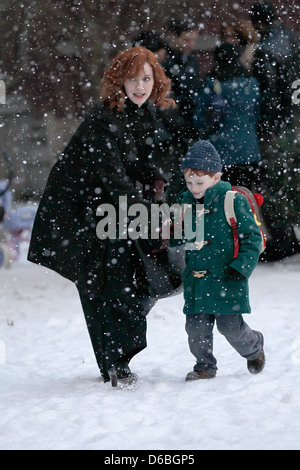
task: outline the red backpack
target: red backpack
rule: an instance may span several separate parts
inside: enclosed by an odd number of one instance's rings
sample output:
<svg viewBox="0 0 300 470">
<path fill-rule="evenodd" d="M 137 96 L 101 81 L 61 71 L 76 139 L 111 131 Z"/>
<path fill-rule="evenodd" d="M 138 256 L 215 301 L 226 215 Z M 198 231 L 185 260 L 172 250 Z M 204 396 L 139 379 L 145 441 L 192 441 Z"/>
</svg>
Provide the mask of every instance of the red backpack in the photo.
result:
<svg viewBox="0 0 300 470">
<path fill-rule="evenodd" d="M 261 216 L 259 212 L 259 208 L 263 202 L 263 196 L 257 193 L 253 194 L 248 188 L 240 186 L 232 186 L 232 189 L 226 192 L 224 204 L 224 208 L 226 219 L 228 223 L 232 228 L 233 232 L 234 244 L 234 252 L 233 259 L 237 258 L 239 251 L 239 243 L 237 221 L 236 215 L 234 209 L 234 203 L 235 195 L 239 193 L 246 197 L 249 202 L 256 222 L 260 230 L 261 236 L 261 241 L 260 254 L 264 251 L 266 247 L 266 238 L 261 227 L 261 223 L 260 220 L 262 220 Z"/>
</svg>

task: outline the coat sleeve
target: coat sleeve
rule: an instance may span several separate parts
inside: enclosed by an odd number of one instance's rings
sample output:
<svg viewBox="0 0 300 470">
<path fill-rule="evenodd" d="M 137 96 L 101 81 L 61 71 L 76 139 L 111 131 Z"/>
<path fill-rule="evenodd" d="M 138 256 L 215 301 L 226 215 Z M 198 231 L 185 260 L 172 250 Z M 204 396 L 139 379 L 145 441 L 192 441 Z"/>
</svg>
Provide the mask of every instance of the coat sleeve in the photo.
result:
<svg viewBox="0 0 300 470">
<path fill-rule="evenodd" d="M 233 260 L 229 266 L 239 272 L 247 278 L 249 278 L 257 264 L 260 256 L 261 234 L 257 225 L 247 198 L 240 194 L 236 194 L 235 201 L 235 211 L 237 219 L 239 239 L 239 253 L 237 258 Z"/>
</svg>

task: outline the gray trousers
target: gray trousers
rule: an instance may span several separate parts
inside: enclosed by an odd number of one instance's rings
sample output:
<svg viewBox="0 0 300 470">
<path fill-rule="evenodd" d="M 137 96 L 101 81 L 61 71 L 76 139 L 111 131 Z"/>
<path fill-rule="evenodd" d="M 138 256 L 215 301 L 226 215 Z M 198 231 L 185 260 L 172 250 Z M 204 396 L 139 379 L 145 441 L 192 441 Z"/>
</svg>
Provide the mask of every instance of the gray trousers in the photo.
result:
<svg viewBox="0 0 300 470">
<path fill-rule="evenodd" d="M 205 370 L 210 374 L 215 375 L 217 370 L 217 362 L 213 354 L 213 328 L 216 321 L 218 330 L 227 340 L 236 351 L 243 357 L 248 360 L 253 360 L 257 358 L 263 348 L 263 336 L 260 332 L 252 330 L 243 319 L 242 315 L 237 314 L 231 315 L 224 315 L 202 314 L 186 315 L 186 331 L 188 335 L 188 340 L 191 353 L 196 357 L 196 364 L 193 370 Z"/>
</svg>

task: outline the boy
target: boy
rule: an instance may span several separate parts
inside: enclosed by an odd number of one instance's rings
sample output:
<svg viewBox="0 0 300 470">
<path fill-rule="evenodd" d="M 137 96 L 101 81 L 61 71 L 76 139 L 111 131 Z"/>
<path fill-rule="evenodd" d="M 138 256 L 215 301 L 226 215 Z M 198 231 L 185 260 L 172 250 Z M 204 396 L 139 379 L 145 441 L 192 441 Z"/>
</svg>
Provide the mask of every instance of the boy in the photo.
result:
<svg viewBox="0 0 300 470">
<path fill-rule="evenodd" d="M 181 169 L 184 175 L 188 190 L 178 196 L 178 203 L 192 205 L 194 225 L 196 222 L 196 204 L 204 204 L 204 243 L 194 245 L 195 249 L 187 249 L 186 254 L 186 267 L 184 283 L 184 312 L 186 316 L 186 328 L 190 349 L 197 362 L 192 371 L 187 374 L 186 381 L 215 378 L 217 369 L 216 360 L 213 354 L 213 329 L 215 321 L 218 329 L 238 353 L 246 359 L 249 372 L 255 375 L 263 370 L 265 363 L 262 333 L 252 330 L 245 322 L 242 315 L 251 312 L 249 301 L 248 279 L 258 262 L 260 251 L 261 235 L 254 218 L 248 200 L 242 194 L 236 194 L 234 205 L 237 221 L 240 246 L 238 256 L 233 259 L 234 245 L 232 229 L 227 223 L 224 210 L 224 200 L 226 192 L 231 189 L 231 183 L 221 181 L 222 166 L 220 157 L 214 146 L 208 141 L 200 140 L 191 147 L 182 162 Z"/>
</svg>

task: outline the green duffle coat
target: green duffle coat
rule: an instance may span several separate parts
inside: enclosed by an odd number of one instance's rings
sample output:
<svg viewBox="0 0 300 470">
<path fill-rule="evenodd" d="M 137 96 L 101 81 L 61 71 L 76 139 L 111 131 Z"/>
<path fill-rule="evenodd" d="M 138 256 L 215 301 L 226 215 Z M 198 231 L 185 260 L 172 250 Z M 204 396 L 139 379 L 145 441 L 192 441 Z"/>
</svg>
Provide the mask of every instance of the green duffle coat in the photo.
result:
<svg viewBox="0 0 300 470">
<path fill-rule="evenodd" d="M 226 192 L 231 189 L 230 183 L 221 181 L 212 187 L 207 189 L 204 198 L 204 207 L 205 211 L 204 218 L 204 240 L 206 244 L 199 250 L 195 244 L 194 249 L 186 249 L 186 267 L 184 275 L 184 314 L 191 314 L 205 313 L 210 314 L 238 314 L 251 313 L 249 297 L 248 279 L 258 262 L 260 253 L 261 236 L 260 231 L 256 223 L 248 201 L 242 194 L 236 194 L 234 206 L 238 224 L 239 244 L 239 253 L 237 258 L 233 259 L 234 250 L 233 231 L 225 219 L 224 202 Z M 194 228 L 196 223 L 197 202 L 190 191 L 186 191 L 178 197 L 179 204 L 192 204 L 192 217 Z M 231 280 L 226 273 L 227 267 L 231 267 L 247 278 L 244 280 Z M 194 276 L 200 271 L 207 271 L 203 277 Z"/>
</svg>

